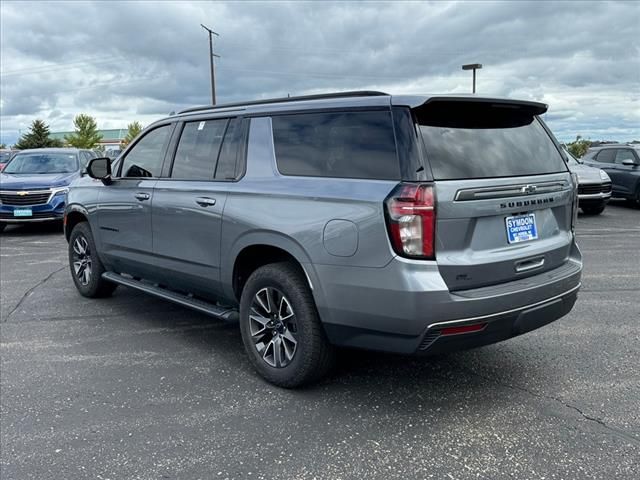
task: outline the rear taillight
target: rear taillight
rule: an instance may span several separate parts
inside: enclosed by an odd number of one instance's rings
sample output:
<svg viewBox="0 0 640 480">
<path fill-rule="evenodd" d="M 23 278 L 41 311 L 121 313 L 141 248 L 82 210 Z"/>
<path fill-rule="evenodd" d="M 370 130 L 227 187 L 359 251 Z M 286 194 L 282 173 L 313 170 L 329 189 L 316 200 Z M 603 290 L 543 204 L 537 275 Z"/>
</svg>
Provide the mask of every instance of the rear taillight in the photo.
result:
<svg viewBox="0 0 640 480">
<path fill-rule="evenodd" d="M 571 232 L 575 232 L 575 228 L 577 221 L 578 215 L 579 201 L 578 197 L 579 187 L 579 181 L 577 173 L 572 172 L 571 174 L 573 190 L 572 205 Z"/>
<path fill-rule="evenodd" d="M 392 245 L 396 253 L 405 257 L 425 259 L 435 259 L 434 243 L 435 239 L 435 202 L 433 186 L 429 184 L 407 183 L 400 183 L 385 200 L 387 223 Z"/>
</svg>

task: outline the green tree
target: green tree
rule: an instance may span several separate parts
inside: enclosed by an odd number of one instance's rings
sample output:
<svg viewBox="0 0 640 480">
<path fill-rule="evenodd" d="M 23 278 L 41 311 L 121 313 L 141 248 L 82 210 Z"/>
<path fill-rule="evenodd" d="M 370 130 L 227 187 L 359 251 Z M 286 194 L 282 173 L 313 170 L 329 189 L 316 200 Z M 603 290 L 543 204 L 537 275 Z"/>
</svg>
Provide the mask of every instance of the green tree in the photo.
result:
<svg viewBox="0 0 640 480">
<path fill-rule="evenodd" d="M 591 141 L 583 139 L 579 134 L 575 141 L 567 144 L 567 148 L 572 155 L 577 158 L 581 158 L 587 151 L 591 145 Z"/>
<path fill-rule="evenodd" d="M 5 143 L 0 143 L 0 149 L 5 149 L 7 148 Z"/>
<path fill-rule="evenodd" d="M 143 126 L 137 120 L 132 123 L 128 124 L 127 129 L 127 133 L 123 139 L 120 144 L 121 149 L 123 149 L 132 141 L 136 138 L 139 133 L 143 130 Z"/>
<path fill-rule="evenodd" d="M 31 123 L 30 131 L 24 134 L 13 147 L 19 150 L 35 148 L 62 147 L 63 145 L 62 141 L 58 139 L 53 139 L 49 137 L 50 133 L 49 126 L 44 121 L 36 119 Z"/>
<path fill-rule="evenodd" d="M 98 131 L 96 122 L 94 118 L 85 114 L 79 114 L 74 119 L 74 123 L 75 131 L 71 134 L 64 137 L 66 142 L 72 147 L 90 149 L 94 148 L 100 141 L 103 137 Z"/>
</svg>

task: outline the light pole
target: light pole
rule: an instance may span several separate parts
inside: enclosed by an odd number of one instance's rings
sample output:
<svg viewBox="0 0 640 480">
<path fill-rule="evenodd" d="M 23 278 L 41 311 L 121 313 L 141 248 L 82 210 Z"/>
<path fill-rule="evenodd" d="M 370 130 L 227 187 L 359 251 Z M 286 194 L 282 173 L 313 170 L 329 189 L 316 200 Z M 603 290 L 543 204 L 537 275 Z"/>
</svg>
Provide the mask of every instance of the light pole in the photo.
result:
<svg viewBox="0 0 640 480">
<path fill-rule="evenodd" d="M 472 93 L 475 94 L 476 92 L 476 70 L 480 69 L 482 68 L 482 64 L 477 63 L 475 64 L 468 64 L 462 65 L 462 69 L 465 70 L 472 70 L 473 72 L 473 82 Z"/>
<path fill-rule="evenodd" d="M 213 53 L 213 35 L 219 36 L 217 33 L 205 26 L 206 25 L 201 24 L 201 27 L 207 31 L 209 35 L 209 50 L 211 85 L 211 91 L 212 105 L 216 105 L 215 82 L 215 74 L 214 57 L 218 57 L 220 56 Z"/>
</svg>

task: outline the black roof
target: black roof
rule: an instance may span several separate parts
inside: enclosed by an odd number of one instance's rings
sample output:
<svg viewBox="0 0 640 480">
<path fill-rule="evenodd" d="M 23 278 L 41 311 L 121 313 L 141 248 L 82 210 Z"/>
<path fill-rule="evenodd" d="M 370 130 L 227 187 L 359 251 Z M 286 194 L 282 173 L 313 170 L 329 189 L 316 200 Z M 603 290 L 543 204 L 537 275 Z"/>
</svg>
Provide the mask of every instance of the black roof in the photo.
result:
<svg viewBox="0 0 640 480">
<path fill-rule="evenodd" d="M 178 114 L 190 113 L 195 112 L 233 107 L 241 107 L 253 105 L 259 105 L 277 103 L 296 102 L 300 101 L 319 100 L 333 99 L 355 97 L 380 96 L 390 96 L 385 92 L 364 90 L 362 91 L 352 91 L 322 94 L 299 96 L 277 98 L 256 100 L 245 102 L 228 103 L 224 104 L 194 107 L 179 111 Z"/>
<path fill-rule="evenodd" d="M 629 148 L 640 149 L 640 144 L 636 143 L 601 143 L 603 144 L 594 145 L 590 147 L 589 146 L 589 150 L 599 150 L 609 148 L 616 148 L 625 147 Z"/>
</svg>

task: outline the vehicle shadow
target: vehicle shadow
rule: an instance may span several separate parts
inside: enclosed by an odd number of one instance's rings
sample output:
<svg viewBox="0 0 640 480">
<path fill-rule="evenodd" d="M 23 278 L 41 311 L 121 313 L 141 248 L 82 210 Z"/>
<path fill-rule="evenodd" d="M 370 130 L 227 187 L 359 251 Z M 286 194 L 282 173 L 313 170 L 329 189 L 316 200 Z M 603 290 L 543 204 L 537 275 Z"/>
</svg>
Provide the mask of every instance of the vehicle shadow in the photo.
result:
<svg viewBox="0 0 640 480">
<path fill-rule="evenodd" d="M 51 221 L 53 222 L 32 223 L 16 224 L 18 225 L 7 224 L 4 230 L 0 235 L 0 239 L 2 236 L 11 237 L 17 237 L 29 235 L 46 234 L 63 234 L 63 227 L 61 221 Z"/>
<path fill-rule="evenodd" d="M 137 316 L 137 322 L 146 324 L 144 328 L 165 328 L 170 341 L 183 348 L 198 349 L 202 353 L 215 355 L 216 368 L 223 368 L 234 371 L 235 381 L 300 400 L 316 402 L 323 397 L 330 398 L 336 394 L 354 396 L 364 405 L 395 405 L 410 397 L 415 399 L 406 408 L 418 408 L 417 397 L 437 405 L 459 398 L 469 399 L 469 395 L 483 402 L 489 401 L 506 388 L 511 392 L 527 389 L 525 385 L 535 385 L 547 391 L 553 391 L 562 381 L 563 376 L 556 362 L 538 349 L 528 350 L 504 343 L 472 350 L 436 356 L 408 356 L 352 349 L 338 349 L 334 368 L 328 376 L 315 384 L 296 390 L 281 389 L 267 383 L 253 369 L 246 357 L 238 326 L 171 304 L 166 304 L 171 311 L 164 315 Z M 135 310 L 143 309 L 148 298 L 139 298 Z M 157 300 L 150 298 L 150 304 L 155 302 L 157 308 Z"/>
<path fill-rule="evenodd" d="M 609 202 L 607 206 L 612 206 L 624 208 L 631 210 L 640 210 L 640 208 L 636 203 L 635 205 L 631 202 L 625 199 L 619 198 L 612 198 Z"/>
</svg>

